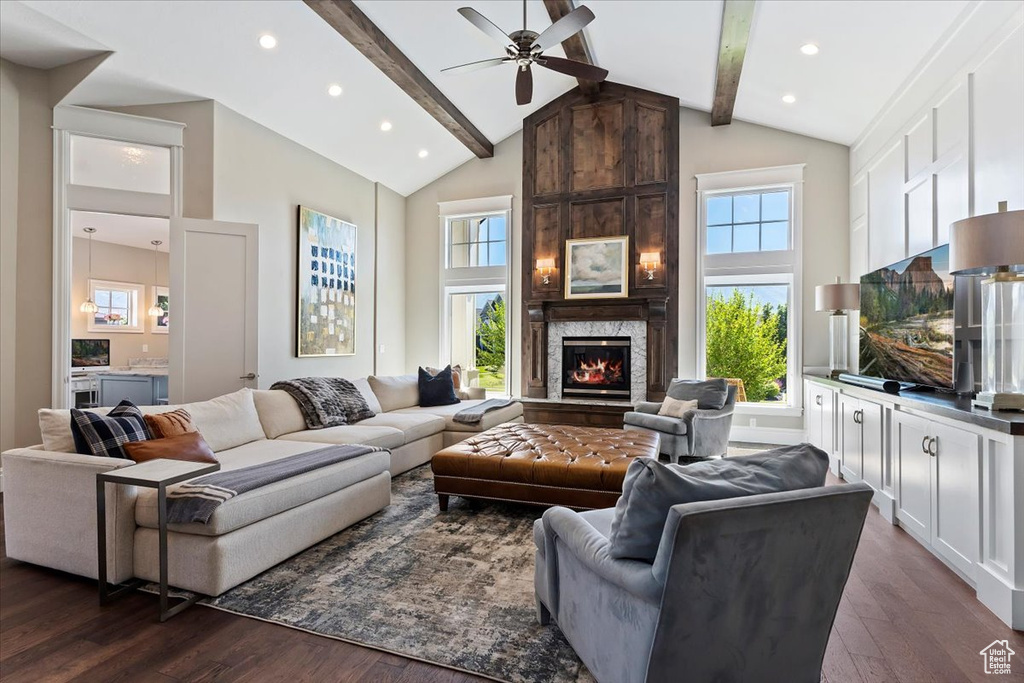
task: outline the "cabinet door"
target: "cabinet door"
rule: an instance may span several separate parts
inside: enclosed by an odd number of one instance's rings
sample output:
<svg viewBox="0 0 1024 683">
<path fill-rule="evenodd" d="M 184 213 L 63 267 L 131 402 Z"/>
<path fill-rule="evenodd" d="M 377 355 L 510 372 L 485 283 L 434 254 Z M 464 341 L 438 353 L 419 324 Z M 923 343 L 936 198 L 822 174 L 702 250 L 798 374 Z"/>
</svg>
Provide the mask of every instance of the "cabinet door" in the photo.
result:
<svg viewBox="0 0 1024 683">
<path fill-rule="evenodd" d="M 99 376 L 99 406 L 110 407 L 115 406 L 121 401 L 126 399 L 139 406 L 149 406 L 155 404 L 153 389 L 152 378 L 147 376 Z"/>
<path fill-rule="evenodd" d="M 809 382 L 805 382 L 805 390 L 804 399 L 807 433 L 807 441 L 811 444 L 820 448 L 824 448 L 822 445 L 822 433 L 821 404 L 823 401 L 821 388 L 813 383 Z"/>
<path fill-rule="evenodd" d="M 884 455 L 883 424 L 883 406 L 864 400 L 860 400 L 861 420 L 862 454 L 863 480 L 877 490 L 883 490 L 883 459 Z"/>
<path fill-rule="evenodd" d="M 932 544 L 936 551 L 973 580 L 975 563 L 980 556 L 980 449 L 979 436 L 962 430 L 930 422 L 932 435 L 937 439 L 933 447 L 935 453 L 933 467 L 934 524 Z"/>
<path fill-rule="evenodd" d="M 835 420 L 836 408 L 835 404 L 836 400 L 836 393 L 832 389 L 822 388 L 821 391 L 822 398 L 821 413 L 821 443 L 819 447 L 826 451 L 834 461 L 834 455 L 836 451 L 836 425 Z"/>
<path fill-rule="evenodd" d="M 860 401 L 849 397 L 840 395 L 838 404 L 839 410 L 840 441 L 839 446 L 841 467 L 844 478 L 856 481 L 863 479 L 862 464 L 862 449 L 861 426 L 859 419 Z"/>
<path fill-rule="evenodd" d="M 893 443 L 896 449 L 896 479 L 897 517 L 901 525 L 917 534 L 920 540 L 929 542 L 931 537 L 932 517 L 931 483 L 932 475 L 932 458 L 928 452 L 927 441 L 931 436 L 928 421 L 915 416 L 893 411 Z"/>
</svg>

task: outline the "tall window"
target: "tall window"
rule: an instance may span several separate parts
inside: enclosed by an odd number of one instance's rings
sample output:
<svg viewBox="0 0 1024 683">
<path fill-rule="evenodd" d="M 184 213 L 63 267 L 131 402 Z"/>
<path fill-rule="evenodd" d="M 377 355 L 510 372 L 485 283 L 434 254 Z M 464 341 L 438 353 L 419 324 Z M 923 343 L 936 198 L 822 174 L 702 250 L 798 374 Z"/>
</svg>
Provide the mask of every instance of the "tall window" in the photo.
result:
<svg viewBox="0 0 1024 683">
<path fill-rule="evenodd" d="M 490 394 L 508 394 L 508 291 L 510 196 L 462 202 L 448 202 L 440 204 L 444 241 L 443 256 L 441 364 L 461 365 L 463 381 L 470 386 L 484 388 Z"/>
<path fill-rule="evenodd" d="M 724 377 L 737 387 L 740 410 L 797 411 L 801 405 L 798 387 L 799 360 L 799 235 L 802 166 L 698 176 L 700 225 L 699 304 L 701 344 L 698 365 L 707 377 Z"/>
</svg>

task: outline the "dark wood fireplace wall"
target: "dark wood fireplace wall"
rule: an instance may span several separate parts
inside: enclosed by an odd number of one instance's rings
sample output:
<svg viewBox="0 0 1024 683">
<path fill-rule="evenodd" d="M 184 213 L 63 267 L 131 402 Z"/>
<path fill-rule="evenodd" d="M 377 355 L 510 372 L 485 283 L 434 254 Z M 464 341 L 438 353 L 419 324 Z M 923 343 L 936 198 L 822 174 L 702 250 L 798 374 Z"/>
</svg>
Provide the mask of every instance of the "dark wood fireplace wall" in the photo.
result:
<svg viewBox="0 0 1024 683">
<path fill-rule="evenodd" d="M 649 400 L 663 399 L 669 379 L 677 373 L 678 313 L 679 99 L 606 81 L 595 97 L 586 97 L 577 87 L 524 119 L 523 228 L 523 395 L 532 398 L 547 398 L 547 324 L 552 321 L 642 320 L 647 322 L 647 392 Z M 613 299 L 565 300 L 565 240 L 628 235 L 631 255 L 628 297 Z M 653 279 L 646 279 L 639 260 L 642 252 L 659 252 L 660 264 Z M 535 267 L 537 259 L 554 259 L 556 268 L 546 285 Z"/>
</svg>

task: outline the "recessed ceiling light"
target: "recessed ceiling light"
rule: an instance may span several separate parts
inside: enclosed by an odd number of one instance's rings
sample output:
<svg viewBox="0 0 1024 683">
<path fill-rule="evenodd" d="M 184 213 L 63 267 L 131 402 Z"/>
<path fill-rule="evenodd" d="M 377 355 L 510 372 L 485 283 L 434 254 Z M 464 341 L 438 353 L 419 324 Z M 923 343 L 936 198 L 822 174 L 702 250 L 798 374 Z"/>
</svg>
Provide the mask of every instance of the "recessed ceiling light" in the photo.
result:
<svg viewBox="0 0 1024 683">
<path fill-rule="evenodd" d="M 787 94 L 782 97 L 782 101 L 787 104 L 792 104 L 796 102 L 796 97 L 791 94 Z"/>
<path fill-rule="evenodd" d="M 392 124 L 388 121 L 384 120 L 380 125 L 380 130 L 386 132 L 391 130 L 392 128 Z"/>
<path fill-rule="evenodd" d="M 815 55 L 819 53 L 819 48 L 816 44 L 812 43 L 808 43 L 801 46 L 800 50 L 803 54 L 808 55 Z"/>
<path fill-rule="evenodd" d="M 276 47 L 277 43 L 277 39 L 273 35 L 269 34 L 264 34 L 260 36 L 259 41 L 260 46 L 267 50 L 272 49 Z"/>
<path fill-rule="evenodd" d="M 419 158 L 423 159 L 427 157 L 429 153 L 427 149 L 421 149 L 418 153 Z"/>
<path fill-rule="evenodd" d="M 339 97 L 342 93 L 342 89 L 340 85 L 336 84 L 331 84 L 328 89 L 328 94 L 333 97 Z"/>
</svg>

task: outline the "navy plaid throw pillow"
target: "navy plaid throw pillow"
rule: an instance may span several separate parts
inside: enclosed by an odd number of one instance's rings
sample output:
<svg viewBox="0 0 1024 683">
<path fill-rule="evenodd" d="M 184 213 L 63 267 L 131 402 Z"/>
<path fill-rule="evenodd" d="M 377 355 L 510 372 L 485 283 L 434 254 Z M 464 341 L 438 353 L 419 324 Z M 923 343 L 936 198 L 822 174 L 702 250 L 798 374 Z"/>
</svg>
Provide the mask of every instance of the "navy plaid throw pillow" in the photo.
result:
<svg viewBox="0 0 1024 683">
<path fill-rule="evenodd" d="M 122 447 L 124 443 L 147 440 L 149 436 L 142 413 L 137 406 L 127 400 L 123 400 L 105 416 L 76 409 L 71 409 L 71 430 L 78 453 L 103 457 L 128 458 Z"/>
</svg>

